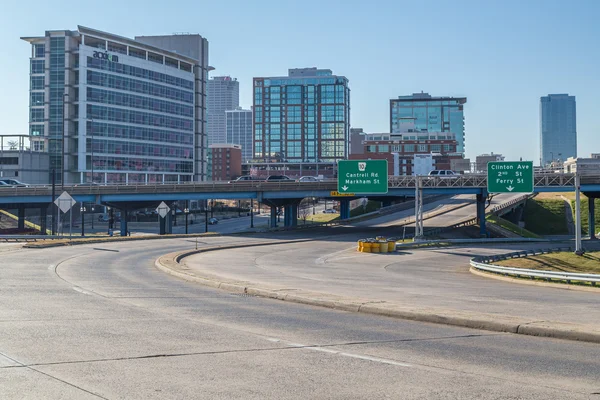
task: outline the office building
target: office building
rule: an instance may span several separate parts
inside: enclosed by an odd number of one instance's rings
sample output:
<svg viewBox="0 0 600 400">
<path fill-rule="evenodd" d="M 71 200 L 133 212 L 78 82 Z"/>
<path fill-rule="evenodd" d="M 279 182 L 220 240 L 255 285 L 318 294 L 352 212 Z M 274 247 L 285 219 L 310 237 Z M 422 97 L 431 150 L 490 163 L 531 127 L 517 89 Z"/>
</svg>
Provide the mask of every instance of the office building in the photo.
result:
<svg viewBox="0 0 600 400">
<path fill-rule="evenodd" d="M 229 76 L 219 76 L 211 78 L 208 82 L 207 123 L 207 135 L 209 144 L 220 143 L 229 143 L 226 138 L 226 118 L 225 111 L 232 110 L 239 108 L 239 83 L 236 79 Z"/>
<path fill-rule="evenodd" d="M 313 175 L 334 176 L 337 161 L 347 159 L 348 151 L 350 120 L 350 91 L 347 77 L 334 75 L 330 69 L 303 68 L 288 70 L 288 76 L 278 77 L 260 77 L 253 80 L 254 163 L 258 169 L 266 174 L 276 171 L 284 172 L 291 177 L 303 175 Z"/>
<path fill-rule="evenodd" d="M 540 156 L 541 166 L 546 166 L 556 161 L 559 162 L 566 160 L 571 157 L 577 158 L 576 104 L 575 96 L 570 96 L 567 94 L 551 94 L 540 98 Z"/>
<path fill-rule="evenodd" d="M 362 128 L 350 128 L 350 132 L 349 155 L 354 154 L 363 154 L 363 145 L 365 134 Z"/>
<path fill-rule="evenodd" d="M 500 154 L 494 154 L 493 152 L 490 154 L 481 154 L 476 157 L 475 166 L 475 172 L 480 173 L 487 174 L 487 166 L 489 162 L 493 162 L 504 161 L 505 157 Z"/>
<path fill-rule="evenodd" d="M 196 59 L 175 51 L 167 50 L 145 43 L 78 25 L 78 31 L 61 30 L 47 31 L 44 36 L 21 38 L 32 45 L 30 65 L 30 121 L 29 132 L 32 144 L 43 143 L 49 154 L 49 170 L 55 172 L 57 182 L 74 183 L 85 182 L 134 183 L 157 182 L 181 182 L 206 179 L 204 118 L 205 78 L 208 72 L 208 41 L 197 34 L 191 41 L 199 45 L 200 58 Z"/>
<path fill-rule="evenodd" d="M 390 99 L 390 132 L 395 133 L 400 133 L 412 130 L 419 132 L 448 132 L 454 134 L 457 142 L 457 152 L 465 153 L 464 105 L 467 101 L 467 97 L 433 97 L 427 93 L 416 93 L 408 96 L 400 96 L 396 99 Z"/>
<path fill-rule="evenodd" d="M 247 162 L 252 159 L 252 142 L 253 138 L 252 123 L 252 110 L 246 110 L 239 108 L 238 109 L 225 111 L 226 129 L 226 143 L 231 144 L 237 144 L 241 145 L 242 155 L 242 162 Z"/>
<path fill-rule="evenodd" d="M 212 176 L 211 177 L 211 181 L 229 181 L 238 177 L 242 174 L 241 170 L 242 158 L 242 150 L 240 145 L 232 144 L 213 144 L 209 146 Z"/>
<path fill-rule="evenodd" d="M 404 133 L 371 133 L 363 134 L 362 151 L 351 153 L 349 158 L 354 160 L 383 159 L 388 160 L 388 174 L 393 175 L 412 175 L 415 155 L 431 155 L 434 163 L 434 168 L 438 170 L 450 170 L 452 160 L 463 160 L 463 154 L 456 151 L 457 143 L 453 134 L 446 132 L 431 133 L 425 132 L 406 132 Z"/>
<path fill-rule="evenodd" d="M 35 141 L 36 146 L 33 147 L 29 135 L 0 135 L 0 178 L 9 179 L 14 179 L 27 184 L 50 184 L 49 169 L 49 155 L 44 148 L 39 146 L 44 142 Z"/>
</svg>

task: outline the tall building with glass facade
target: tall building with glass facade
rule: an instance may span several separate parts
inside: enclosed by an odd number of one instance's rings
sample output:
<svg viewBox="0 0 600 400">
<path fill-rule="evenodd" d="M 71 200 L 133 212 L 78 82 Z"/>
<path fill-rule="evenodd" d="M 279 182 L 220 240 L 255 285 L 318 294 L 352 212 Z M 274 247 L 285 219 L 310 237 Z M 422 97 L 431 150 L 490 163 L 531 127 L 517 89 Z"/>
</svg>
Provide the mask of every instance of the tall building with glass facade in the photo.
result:
<svg viewBox="0 0 600 400">
<path fill-rule="evenodd" d="M 567 94 L 551 94 L 540 98 L 540 150 L 541 166 L 545 166 L 553 162 L 565 161 L 570 157 L 577 157 L 576 103 L 576 98 Z"/>
<path fill-rule="evenodd" d="M 209 144 L 222 143 L 231 143 L 226 141 L 226 118 L 225 111 L 239 108 L 239 83 L 236 79 L 229 76 L 219 76 L 213 77 L 208 81 L 207 123 L 207 135 Z"/>
<path fill-rule="evenodd" d="M 206 179 L 205 97 L 208 68 L 208 41 L 197 35 L 202 46 L 203 58 L 197 59 L 105 32 L 79 26 L 77 31 L 62 30 L 46 32 L 45 36 L 21 38 L 32 45 L 30 65 L 30 140 L 49 152 L 50 172 L 54 170 L 57 183 L 63 182 L 67 184 L 84 182 L 113 183 L 179 182 Z"/>
<path fill-rule="evenodd" d="M 254 162 L 259 163 L 272 163 L 274 169 L 283 169 L 293 176 L 304 174 L 316 174 L 320 166 L 319 174 L 331 174 L 338 160 L 346 159 L 348 155 L 350 120 L 350 91 L 347 77 L 334 75 L 329 69 L 304 68 L 289 70 L 286 77 L 254 78 L 253 83 Z"/>
<path fill-rule="evenodd" d="M 464 116 L 463 107 L 467 101 L 466 97 L 454 98 L 456 97 L 433 97 L 427 93 L 417 93 L 407 96 L 400 96 L 396 99 L 390 99 L 390 133 L 403 133 L 413 129 L 418 132 L 449 132 L 455 135 L 457 143 L 457 152 L 464 153 L 465 149 L 465 139 Z"/>
<path fill-rule="evenodd" d="M 226 121 L 226 139 L 225 143 L 230 144 L 237 144 L 241 146 L 242 160 L 244 163 L 252 159 L 252 142 L 253 138 L 252 121 L 252 110 L 239 109 L 225 111 Z"/>
</svg>

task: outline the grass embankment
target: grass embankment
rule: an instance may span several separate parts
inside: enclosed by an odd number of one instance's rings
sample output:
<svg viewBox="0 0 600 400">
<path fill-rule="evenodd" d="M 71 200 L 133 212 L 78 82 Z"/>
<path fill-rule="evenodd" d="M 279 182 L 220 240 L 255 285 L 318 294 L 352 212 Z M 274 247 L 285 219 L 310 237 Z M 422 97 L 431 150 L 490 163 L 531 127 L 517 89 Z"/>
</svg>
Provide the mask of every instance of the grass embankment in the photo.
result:
<svg viewBox="0 0 600 400">
<path fill-rule="evenodd" d="M 540 236 L 526 229 L 520 227 L 507 220 L 495 215 L 490 215 L 486 217 L 486 221 L 494 224 L 499 226 L 504 229 L 526 238 L 539 238 Z"/>
<path fill-rule="evenodd" d="M 583 195 L 581 196 L 580 205 L 581 209 L 580 210 L 582 229 L 582 234 L 588 234 L 588 215 L 589 199 Z M 600 199 L 594 199 L 595 203 L 596 210 L 595 215 L 595 222 L 596 232 L 600 231 Z M 575 221 L 575 200 L 571 200 L 571 206 L 573 214 L 573 218 Z"/>
<path fill-rule="evenodd" d="M 494 264 L 509 267 L 532 269 L 561 272 L 586 273 L 600 274 L 600 252 L 590 252 L 580 256 L 570 252 L 555 253 L 526 257 L 494 262 Z"/>
<path fill-rule="evenodd" d="M 355 208 L 350 211 L 350 217 L 355 217 L 378 210 L 381 206 L 381 202 L 368 200 L 366 207 L 360 206 Z M 339 214 L 330 214 L 320 213 L 322 214 L 310 215 L 306 217 L 306 222 L 317 223 L 321 223 L 330 222 L 334 221 L 339 220 Z M 301 217 L 298 221 L 302 221 Z"/>
<path fill-rule="evenodd" d="M 324 223 L 333 221 L 339 219 L 339 214 L 326 214 L 322 213 L 320 214 L 310 215 L 306 218 L 306 222 L 319 223 Z M 298 222 L 302 221 L 301 217 Z"/>
<path fill-rule="evenodd" d="M 527 230 L 539 235 L 555 235 L 568 234 L 568 229 L 566 220 L 564 200 L 559 197 L 545 197 L 538 196 L 527 201 L 525 206 L 524 215 L 525 226 Z"/>
</svg>

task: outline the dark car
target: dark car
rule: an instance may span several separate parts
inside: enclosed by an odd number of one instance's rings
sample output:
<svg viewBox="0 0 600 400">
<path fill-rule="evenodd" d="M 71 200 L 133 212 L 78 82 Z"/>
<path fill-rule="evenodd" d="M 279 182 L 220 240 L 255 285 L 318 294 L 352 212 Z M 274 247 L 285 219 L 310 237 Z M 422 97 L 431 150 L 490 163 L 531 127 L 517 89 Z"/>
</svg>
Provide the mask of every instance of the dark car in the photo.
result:
<svg viewBox="0 0 600 400">
<path fill-rule="evenodd" d="M 268 177 L 267 176 L 266 182 L 286 181 L 294 182 L 293 181 L 293 180 L 287 176 L 283 175 L 272 175 Z"/>
</svg>

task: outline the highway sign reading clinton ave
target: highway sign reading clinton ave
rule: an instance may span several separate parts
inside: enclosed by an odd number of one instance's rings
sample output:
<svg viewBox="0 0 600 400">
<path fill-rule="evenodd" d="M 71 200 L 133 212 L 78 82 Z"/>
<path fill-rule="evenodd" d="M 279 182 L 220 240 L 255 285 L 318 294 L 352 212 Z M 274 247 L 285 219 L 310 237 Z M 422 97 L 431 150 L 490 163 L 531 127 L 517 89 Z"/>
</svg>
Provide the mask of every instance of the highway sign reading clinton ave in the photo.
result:
<svg viewBox="0 0 600 400">
<path fill-rule="evenodd" d="M 338 192 L 342 193 L 358 193 L 365 194 L 388 193 L 388 165 L 387 160 L 343 160 L 338 162 Z"/>
<path fill-rule="evenodd" d="M 534 181 L 533 162 L 529 161 L 522 161 L 520 162 L 489 162 L 487 176 L 487 189 L 489 193 L 533 193 Z"/>
</svg>

